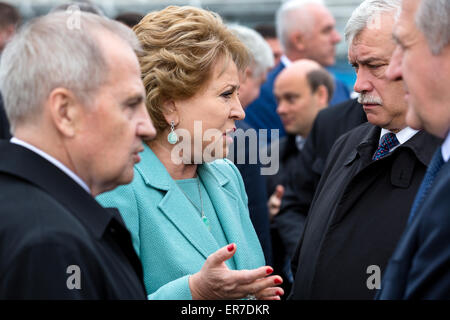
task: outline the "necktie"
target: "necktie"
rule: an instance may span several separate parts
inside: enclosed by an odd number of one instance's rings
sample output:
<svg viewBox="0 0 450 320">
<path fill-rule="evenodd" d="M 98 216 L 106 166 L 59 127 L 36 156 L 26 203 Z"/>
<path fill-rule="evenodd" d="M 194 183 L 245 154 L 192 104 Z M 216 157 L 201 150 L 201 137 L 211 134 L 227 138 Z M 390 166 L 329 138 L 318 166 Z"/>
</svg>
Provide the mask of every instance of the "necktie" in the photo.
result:
<svg viewBox="0 0 450 320">
<path fill-rule="evenodd" d="M 389 132 L 384 135 L 381 139 L 379 146 L 372 158 L 372 160 L 378 160 L 382 158 L 386 155 L 389 154 L 390 150 L 399 144 L 399 142 L 395 135 L 395 134 Z"/>
<path fill-rule="evenodd" d="M 428 194 L 434 181 L 444 162 L 441 151 L 440 146 L 435 153 L 432 160 L 429 165 L 427 171 L 416 196 L 412 207 L 408 223 L 410 223 L 417 212 L 420 206 L 425 198 Z"/>
</svg>

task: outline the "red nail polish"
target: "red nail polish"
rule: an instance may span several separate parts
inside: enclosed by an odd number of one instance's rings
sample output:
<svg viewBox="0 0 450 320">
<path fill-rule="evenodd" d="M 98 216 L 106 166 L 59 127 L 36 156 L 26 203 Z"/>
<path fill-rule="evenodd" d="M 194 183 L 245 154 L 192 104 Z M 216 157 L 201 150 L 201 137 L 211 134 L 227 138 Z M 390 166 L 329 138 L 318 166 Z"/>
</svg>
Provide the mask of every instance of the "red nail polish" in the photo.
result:
<svg viewBox="0 0 450 320">
<path fill-rule="evenodd" d="M 280 296 L 284 294 L 280 291 L 278 291 L 277 290 L 276 295 Z"/>
<path fill-rule="evenodd" d="M 283 282 L 278 278 L 277 277 L 274 281 L 275 284 L 280 284 Z"/>
<path fill-rule="evenodd" d="M 268 275 L 272 273 L 273 271 L 273 269 L 272 268 L 268 268 L 266 271 L 267 276 Z"/>
<path fill-rule="evenodd" d="M 229 252 L 233 251 L 234 247 L 234 244 L 230 244 L 227 248 Z"/>
</svg>

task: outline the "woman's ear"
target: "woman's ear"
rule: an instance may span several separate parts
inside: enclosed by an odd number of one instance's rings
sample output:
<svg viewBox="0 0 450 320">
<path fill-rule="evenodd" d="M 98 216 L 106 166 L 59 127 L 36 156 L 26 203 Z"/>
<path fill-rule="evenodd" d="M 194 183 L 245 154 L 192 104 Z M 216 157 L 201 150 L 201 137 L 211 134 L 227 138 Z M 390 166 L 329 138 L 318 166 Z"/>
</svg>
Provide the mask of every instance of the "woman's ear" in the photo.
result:
<svg viewBox="0 0 450 320">
<path fill-rule="evenodd" d="M 175 101 L 171 100 L 166 100 L 168 101 L 163 102 L 162 106 L 163 108 L 163 114 L 167 123 L 169 124 L 173 121 L 176 126 L 179 122 L 179 116 L 178 109 L 177 109 Z"/>
</svg>

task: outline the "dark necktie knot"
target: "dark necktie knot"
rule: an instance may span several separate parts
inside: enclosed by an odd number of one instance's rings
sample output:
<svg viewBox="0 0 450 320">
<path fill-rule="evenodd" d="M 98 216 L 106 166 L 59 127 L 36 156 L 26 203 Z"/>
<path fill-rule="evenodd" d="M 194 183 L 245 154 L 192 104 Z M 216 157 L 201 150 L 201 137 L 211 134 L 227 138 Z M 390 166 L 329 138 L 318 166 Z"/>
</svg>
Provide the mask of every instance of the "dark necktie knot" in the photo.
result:
<svg viewBox="0 0 450 320">
<path fill-rule="evenodd" d="M 394 133 L 389 132 L 384 135 L 381 139 L 380 143 L 375 153 L 372 158 L 375 161 L 380 159 L 389 154 L 390 150 L 391 150 L 398 145 L 399 145 L 399 141 Z"/>
</svg>

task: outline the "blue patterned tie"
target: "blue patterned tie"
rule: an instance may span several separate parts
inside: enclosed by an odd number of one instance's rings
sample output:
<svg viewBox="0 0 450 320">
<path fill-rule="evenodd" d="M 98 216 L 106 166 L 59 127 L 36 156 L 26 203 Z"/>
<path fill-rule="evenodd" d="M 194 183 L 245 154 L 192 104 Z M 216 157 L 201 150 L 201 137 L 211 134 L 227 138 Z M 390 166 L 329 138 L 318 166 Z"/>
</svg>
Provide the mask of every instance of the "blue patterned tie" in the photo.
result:
<svg viewBox="0 0 450 320">
<path fill-rule="evenodd" d="M 399 144 L 399 142 L 395 134 L 389 132 L 384 135 L 381 139 L 379 146 L 372 158 L 374 161 L 378 160 L 382 158 L 386 155 L 389 154 L 390 150 Z"/>
<path fill-rule="evenodd" d="M 417 212 L 420 206 L 425 198 L 428 194 L 434 181 L 444 162 L 440 146 L 435 153 L 432 160 L 429 165 L 427 171 L 419 189 L 418 193 L 416 195 L 410 214 L 409 218 L 408 223 L 410 223 Z"/>
</svg>

